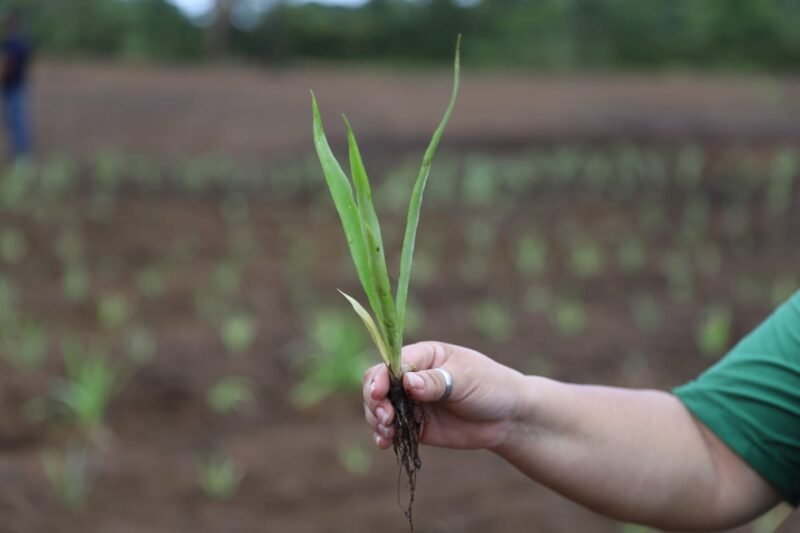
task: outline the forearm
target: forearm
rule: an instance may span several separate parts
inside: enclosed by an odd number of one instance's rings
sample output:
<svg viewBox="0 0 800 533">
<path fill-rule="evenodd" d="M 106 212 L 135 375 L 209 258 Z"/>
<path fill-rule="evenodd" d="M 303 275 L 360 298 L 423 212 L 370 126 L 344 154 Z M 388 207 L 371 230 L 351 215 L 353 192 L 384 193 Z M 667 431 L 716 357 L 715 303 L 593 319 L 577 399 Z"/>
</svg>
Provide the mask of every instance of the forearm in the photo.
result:
<svg viewBox="0 0 800 533">
<path fill-rule="evenodd" d="M 623 520 L 644 523 L 664 528 L 705 529 L 726 527 L 746 520 L 774 502 L 775 495 L 770 489 L 757 491 L 754 495 L 728 488 L 735 483 L 755 483 L 750 479 L 738 479 L 749 472 L 730 468 L 730 462 L 739 460 L 704 430 L 674 396 L 663 392 L 619 389 L 604 387 L 568 385 L 541 378 L 527 377 L 520 393 L 520 404 L 506 441 L 496 451 L 529 476 L 571 499 L 604 514 Z M 738 501 L 747 497 L 752 501 Z"/>
</svg>

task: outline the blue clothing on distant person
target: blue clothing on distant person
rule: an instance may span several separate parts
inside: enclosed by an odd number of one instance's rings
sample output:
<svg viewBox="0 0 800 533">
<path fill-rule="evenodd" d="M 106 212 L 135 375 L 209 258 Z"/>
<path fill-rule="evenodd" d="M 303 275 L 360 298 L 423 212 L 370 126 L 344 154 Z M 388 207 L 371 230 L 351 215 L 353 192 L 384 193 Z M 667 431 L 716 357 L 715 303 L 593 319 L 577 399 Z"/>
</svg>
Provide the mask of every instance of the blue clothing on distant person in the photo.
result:
<svg viewBox="0 0 800 533">
<path fill-rule="evenodd" d="M 30 59 L 30 47 L 27 41 L 19 35 L 9 37 L 3 41 L 2 48 L 4 67 L 2 75 L 2 90 L 4 117 L 8 132 L 11 154 L 14 159 L 24 158 L 30 154 L 31 148 L 30 129 L 28 120 L 27 99 L 27 75 Z"/>
</svg>

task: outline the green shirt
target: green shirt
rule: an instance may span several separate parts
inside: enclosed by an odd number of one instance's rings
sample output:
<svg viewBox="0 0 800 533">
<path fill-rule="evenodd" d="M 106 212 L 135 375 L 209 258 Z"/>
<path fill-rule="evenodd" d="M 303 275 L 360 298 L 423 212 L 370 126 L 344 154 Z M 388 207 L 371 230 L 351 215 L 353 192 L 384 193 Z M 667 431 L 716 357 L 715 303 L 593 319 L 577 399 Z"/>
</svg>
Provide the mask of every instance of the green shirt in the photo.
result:
<svg viewBox="0 0 800 533">
<path fill-rule="evenodd" d="M 785 500 L 796 506 L 800 503 L 800 291 L 778 309 L 754 331 L 746 337 L 726 356 L 695 380 L 677 388 L 673 391 L 693 414 L 765 479 L 779 491 Z"/>
</svg>

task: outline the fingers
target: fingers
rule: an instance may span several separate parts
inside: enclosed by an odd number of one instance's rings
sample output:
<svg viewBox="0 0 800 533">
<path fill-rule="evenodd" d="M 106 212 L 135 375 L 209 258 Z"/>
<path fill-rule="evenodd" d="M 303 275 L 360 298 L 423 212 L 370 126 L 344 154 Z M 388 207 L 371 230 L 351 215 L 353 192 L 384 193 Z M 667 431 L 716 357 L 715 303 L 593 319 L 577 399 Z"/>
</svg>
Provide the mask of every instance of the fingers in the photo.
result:
<svg viewBox="0 0 800 533">
<path fill-rule="evenodd" d="M 404 347 L 402 351 L 402 359 L 404 363 L 416 369 L 424 369 L 419 372 L 407 372 L 404 378 L 404 387 L 412 398 L 421 401 L 430 402 L 440 400 L 445 390 L 444 379 L 440 372 L 426 370 L 443 366 L 448 358 L 448 345 L 436 342 L 422 342 Z M 384 450 L 391 446 L 394 433 L 392 426 L 395 412 L 387 397 L 390 386 L 390 374 L 385 364 L 379 364 L 370 368 L 365 372 L 362 391 L 366 421 L 373 430 L 375 445 Z M 417 376 L 421 381 L 417 383 Z"/>
<path fill-rule="evenodd" d="M 385 438 L 376 433 L 374 436 L 374 441 L 377 447 L 381 449 L 388 449 L 392 444 L 392 438 Z"/>
<path fill-rule="evenodd" d="M 448 345 L 439 342 L 427 341 L 405 346 L 402 350 L 401 356 L 404 363 L 410 365 L 418 370 L 425 370 L 444 365 L 448 357 Z"/>
<path fill-rule="evenodd" d="M 363 390 L 362 389 L 364 403 L 365 419 L 374 432 L 374 441 L 379 448 L 386 449 L 391 445 L 394 432 L 391 425 L 394 415 L 394 410 L 387 397 L 390 381 L 388 369 L 383 363 L 370 368 L 365 372 Z"/>
<path fill-rule="evenodd" d="M 370 406 L 373 411 L 378 401 L 385 399 L 388 393 L 390 384 L 390 377 L 386 365 L 379 364 L 369 368 L 366 372 L 364 376 L 362 393 L 365 404 Z"/>
<path fill-rule="evenodd" d="M 412 399 L 423 402 L 433 402 L 438 401 L 443 398 L 446 390 L 446 384 L 444 376 L 440 371 L 434 369 L 415 372 L 407 372 L 404 376 L 404 386 L 408 394 Z"/>
</svg>

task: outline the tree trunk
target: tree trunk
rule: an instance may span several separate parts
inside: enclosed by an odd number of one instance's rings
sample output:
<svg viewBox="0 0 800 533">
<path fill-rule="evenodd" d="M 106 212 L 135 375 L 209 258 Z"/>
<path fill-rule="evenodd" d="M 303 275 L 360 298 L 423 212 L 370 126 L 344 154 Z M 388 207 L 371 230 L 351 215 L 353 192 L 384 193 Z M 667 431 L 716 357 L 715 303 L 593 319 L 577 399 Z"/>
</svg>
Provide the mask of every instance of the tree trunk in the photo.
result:
<svg viewBox="0 0 800 533">
<path fill-rule="evenodd" d="M 212 22 L 209 27 L 208 42 L 210 56 L 218 58 L 223 57 L 227 54 L 230 30 L 231 26 L 231 13 L 236 0 L 216 0 L 215 2 Z"/>
</svg>

